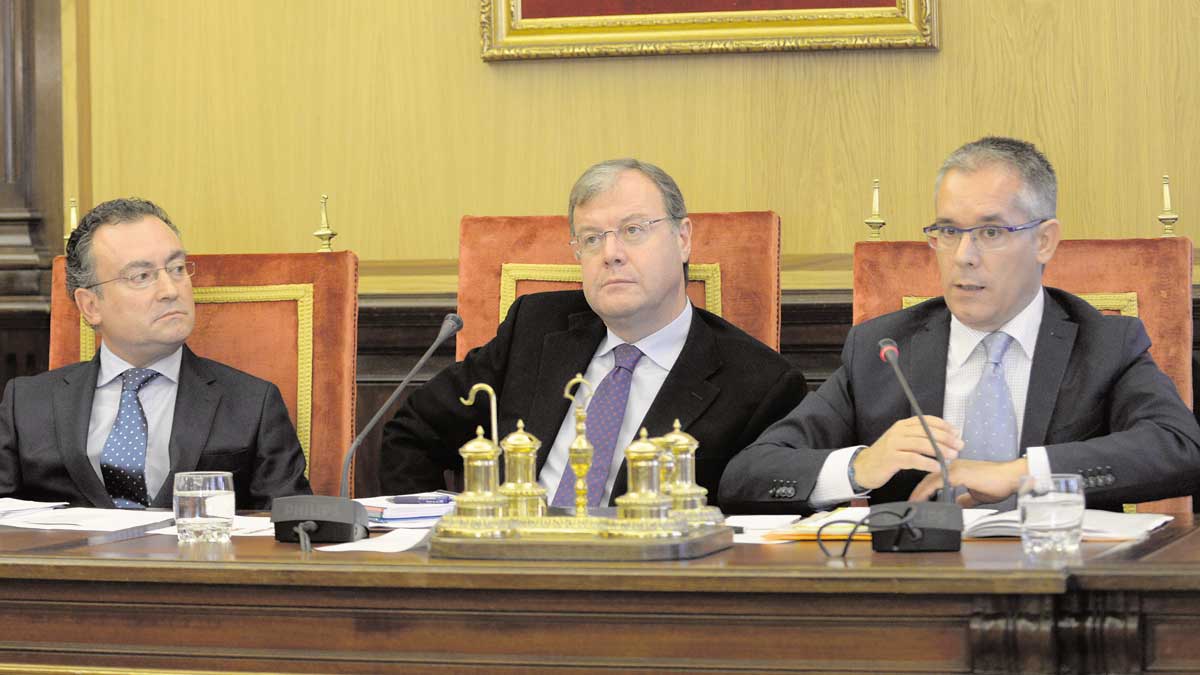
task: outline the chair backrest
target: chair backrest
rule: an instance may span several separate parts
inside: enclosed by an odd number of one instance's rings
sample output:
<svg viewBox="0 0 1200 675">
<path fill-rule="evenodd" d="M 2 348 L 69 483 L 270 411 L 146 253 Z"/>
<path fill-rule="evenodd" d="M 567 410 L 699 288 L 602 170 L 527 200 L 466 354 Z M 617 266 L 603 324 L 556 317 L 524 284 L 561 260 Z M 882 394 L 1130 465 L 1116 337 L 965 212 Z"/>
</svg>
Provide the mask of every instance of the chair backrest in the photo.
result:
<svg viewBox="0 0 1200 675">
<path fill-rule="evenodd" d="M 458 308 L 465 325 L 457 337 L 457 357 L 461 360 L 470 349 L 483 345 L 494 336 L 500 321 L 516 297 L 533 292 L 581 288 L 580 267 L 568 245 L 569 231 L 565 216 L 480 217 L 465 216 L 460 225 Z M 774 349 L 779 350 L 780 326 L 780 295 L 779 272 L 780 223 L 778 214 L 768 212 L 707 213 L 689 214 L 693 224 L 688 293 L 694 305 L 716 313 Z"/>
<path fill-rule="evenodd" d="M 352 251 L 331 253 L 279 254 L 190 255 L 197 267 L 193 282 L 197 324 L 187 343 L 193 351 L 278 385 L 305 452 L 308 476 L 316 494 L 338 494 L 343 456 L 354 438 L 358 259 Z M 54 260 L 51 300 L 50 368 L 92 358 L 98 345 L 96 332 L 81 323 L 79 311 L 65 287 L 65 259 L 61 255 Z"/>
<path fill-rule="evenodd" d="M 1192 243 L 1185 237 L 1143 239 L 1063 240 L 1044 271 L 1043 284 L 1079 295 L 1102 311 L 1140 317 L 1152 342 L 1151 355 L 1162 370 L 1171 378 L 1185 404 L 1192 407 Z M 857 242 L 854 252 L 853 274 L 854 280 L 853 321 L 854 325 L 942 294 L 935 254 L 924 241 L 890 242 Z M 1167 512 L 1191 512 L 1191 497 L 1186 497 L 1139 504 L 1138 511 Z"/>
</svg>

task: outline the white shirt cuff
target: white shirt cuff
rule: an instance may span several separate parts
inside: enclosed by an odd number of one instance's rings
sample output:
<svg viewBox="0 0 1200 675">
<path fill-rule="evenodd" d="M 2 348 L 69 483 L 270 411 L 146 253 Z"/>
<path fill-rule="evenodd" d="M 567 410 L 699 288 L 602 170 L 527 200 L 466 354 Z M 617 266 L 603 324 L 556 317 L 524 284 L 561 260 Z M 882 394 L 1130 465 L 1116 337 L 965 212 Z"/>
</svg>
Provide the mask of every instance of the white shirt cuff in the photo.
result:
<svg viewBox="0 0 1200 675">
<path fill-rule="evenodd" d="M 1041 446 L 1033 446 L 1026 448 L 1026 456 L 1029 472 L 1036 482 L 1041 483 L 1048 483 L 1052 472 L 1045 447 Z"/>
<path fill-rule="evenodd" d="M 811 508 L 820 509 L 831 505 L 849 501 L 853 498 L 867 496 L 866 492 L 859 494 L 854 493 L 850 484 L 848 473 L 849 464 L 856 451 L 866 446 L 852 446 L 834 451 L 827 458 L 822 467 L 808 501 Z"/>
</svg>

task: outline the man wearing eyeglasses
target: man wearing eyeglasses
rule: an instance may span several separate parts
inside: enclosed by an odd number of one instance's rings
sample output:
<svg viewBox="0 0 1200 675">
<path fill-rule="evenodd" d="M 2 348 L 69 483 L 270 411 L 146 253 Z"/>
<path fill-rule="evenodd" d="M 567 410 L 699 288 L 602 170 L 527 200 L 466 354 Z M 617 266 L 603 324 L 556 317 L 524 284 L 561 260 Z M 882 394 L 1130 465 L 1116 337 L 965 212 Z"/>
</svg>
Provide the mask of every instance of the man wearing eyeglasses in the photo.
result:
<svg viewBox="0 0 1200 675">
<path fill-rule="evenodd" d="M 489 424 L 482 409 L 464 407 L 458 400 L 476 381 L 491 384 L 498 395 L 500 428 L 513 429 L 519 419 L 543 444 L 537 455 L 538 479 L 552 506 L 573 506 L 575 476 L 566 459 L 576 432 L 569 402 L 562 395 L 564 385 L 578 372 L 595 388 L 588 404 L 587 433 L 596 453 L 586 479 L 592 506 L 606 505 L 626 491 L 624 451 L 642 426 L 656 436 L 669 431 L 675 419 L 700 442 L 696 463 L 697 480 L 715 503 L 718 480 L 730 456 L 800 401 L 806 390 L 804 377 L 780 355 L 722 319 L 690 304 L 685 291 L 686 267 L 695 233 L 678 186 L 661 168 L 632 158 L 599 163 L 585 171 L 572 188 L 567 212 L 570 231 L 563 234 L 581 265 L 583 290 L 525 295 L 515 301 L 494 339 L 417 390 L 385 428 L 381 457 L 383 489 L 390 494 L 444 488 L 443 471 L 461 469 L 457 448 L 473 437 L 476 426 Z"/>
<path fill-rule="evenodd" d="M 732 460 L 721 483 L 721 500 L 757 510 L 818 509 L 862 496 L 876 502 L 931 499 L 942 483 L 932 448 L 890 368 L 880 363 L 878 342 L 885 338 L 894 339 L 932 432 L 950 464 L 948 476 L 960 504 L 1010 508 L 1022 474 L 1083 473 L 1088 506 L 1116 508 L 1123 504 L 1191 494 L 1200 476 L 1200 430 L 1171 382 L 1148 355 L 1150 340 L 1137 319 L 1102 315 L 1077 296 L 1041 285 L 1042 270 L 1054 254 L 1060 237 L 1054 168 L 1032 144 L 1013 139 L 988 137 L 959 148 L 943 164 L 935 185 L 936 221 L 924 230 L 938 263 L 944 296 L 859 325 L 848 334 L 841 368 L 816 392 Z M 774 485 L 798 484 L 795 495 L 781 498 Z"/>
<path fill-rule="evenodd" d="M 195 324 L 191 280 L 196 264 L 188 260 L 175 226 L 160 207 L 142 199 L 117 199 L 100 204 L 83 217 L 67 245 L 67 286 L 82 315 L 103 340 L 92 360 L 8 382 L 0 407 L 0 496 L 110 508 L 172 507 L 174 473 L 199 470 L 232 471 L 238 509 L 266 509 L 274 497 L 310 493 L 302 450 L 277 386 L 192 353 L 185 344 Z"/>
</svg>

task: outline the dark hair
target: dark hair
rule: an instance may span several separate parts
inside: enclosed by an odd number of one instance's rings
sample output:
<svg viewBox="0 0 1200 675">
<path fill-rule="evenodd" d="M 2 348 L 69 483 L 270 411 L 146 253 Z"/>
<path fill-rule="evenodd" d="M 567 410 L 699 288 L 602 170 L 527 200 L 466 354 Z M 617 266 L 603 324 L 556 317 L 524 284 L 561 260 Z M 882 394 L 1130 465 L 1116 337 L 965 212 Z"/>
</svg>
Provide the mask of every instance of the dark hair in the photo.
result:
<svg viewBox="0 0 1200 675">
<path fill-rule="evenodd" d="M 73 298 L 76 288 L 86 288 L 98 282 L 95 276 L 95 262 L 92 253 L 92 241 L 96 230 L 105 225 L 136 222 L 147 216 L 156 217 L 164 223 L 178 236 L 179 231 L 162 208 L 147 200 L 132 197 L 115 199 L 99 204 L 84 215 L 70 237 L 66 249 L 66 280 L 68 296 Z"/>
</svg>

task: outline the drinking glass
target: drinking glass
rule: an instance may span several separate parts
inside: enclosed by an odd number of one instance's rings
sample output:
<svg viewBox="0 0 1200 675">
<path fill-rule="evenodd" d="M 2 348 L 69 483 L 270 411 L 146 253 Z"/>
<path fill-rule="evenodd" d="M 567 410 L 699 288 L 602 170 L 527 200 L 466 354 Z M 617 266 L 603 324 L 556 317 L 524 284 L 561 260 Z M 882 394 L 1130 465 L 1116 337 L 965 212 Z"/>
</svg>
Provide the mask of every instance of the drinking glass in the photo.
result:
<svg viewBox="0 0 1200 675">
<path fill-rule="evenodd" d="M 229 543 L 235 509 L 235 494 L 231 472 L 184 472 L 175 474 L 173 502 L 175 521 L 179 543 L 207 542 L 216 543 Z"/>
<path fill-rule="evenodd" d="M 1022 544 L 1025 554 L 1033 556 L 1065 554 L 1070 555 L 1078 552 L 1082 534 L 1085 505 L 1082 476 L 1076 474 L 1053 474 L 1046 478 L 1038 479 L 1029 475 L 1022 477 L 1018 493 L 1018 503 Z"/>
</svg>

